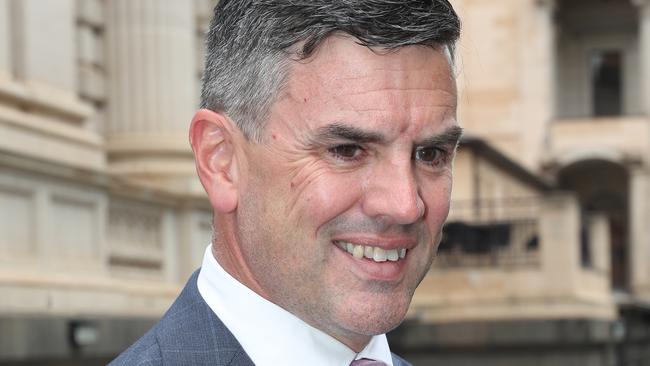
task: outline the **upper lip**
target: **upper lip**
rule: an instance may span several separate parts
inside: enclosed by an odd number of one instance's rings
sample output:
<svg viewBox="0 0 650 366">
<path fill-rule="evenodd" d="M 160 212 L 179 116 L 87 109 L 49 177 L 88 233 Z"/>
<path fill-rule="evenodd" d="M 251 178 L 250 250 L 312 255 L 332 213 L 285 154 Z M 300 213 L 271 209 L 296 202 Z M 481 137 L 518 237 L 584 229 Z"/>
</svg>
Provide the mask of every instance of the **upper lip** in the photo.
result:
<svg viewBox="0 0 650 366">
<path fill-rule="evenodd" d="M 401 236 L 382 236 L 354 235 L 346 236 L 338 236 L 332 240 L 340 243 L 340 241 L 347 242 L 357 245 L 376 247 L 388 250 L 405 248 L 407 249 L 411 249 L 416 246 L 417 240 L 411 237 Z"/>
</svg>

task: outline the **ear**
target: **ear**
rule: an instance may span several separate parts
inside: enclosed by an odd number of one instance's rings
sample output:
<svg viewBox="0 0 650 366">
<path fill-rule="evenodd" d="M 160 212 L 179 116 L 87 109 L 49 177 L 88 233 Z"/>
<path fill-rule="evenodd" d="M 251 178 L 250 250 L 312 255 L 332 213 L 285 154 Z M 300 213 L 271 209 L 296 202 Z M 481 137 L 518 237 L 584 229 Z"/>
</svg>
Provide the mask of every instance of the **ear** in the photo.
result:
<svg viewBox="0 0 650 366">
<path fill-rule="evenodd" d="M 232 213 L 238 205 L 238 193 L 237 189 L 238 177 L 238 169 L 232 133 L 233 129 L 232 123 L 224 115 L 205 109 L 201 109 L 194 115 L 190 129 L 190 143 L 193 149 L 198 176 L 208 196 L 215 213 Z"/>
</svg>

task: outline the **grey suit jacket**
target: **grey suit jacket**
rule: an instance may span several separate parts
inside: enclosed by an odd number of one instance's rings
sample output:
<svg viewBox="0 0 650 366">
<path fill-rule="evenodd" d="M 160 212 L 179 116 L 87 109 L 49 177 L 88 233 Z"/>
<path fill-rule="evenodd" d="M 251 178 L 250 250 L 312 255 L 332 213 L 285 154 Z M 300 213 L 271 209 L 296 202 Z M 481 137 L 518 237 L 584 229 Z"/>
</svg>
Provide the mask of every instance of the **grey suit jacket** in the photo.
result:
<svg viewBox="0 0 650 366">
<path fill-rule="evenodd" d="M 158 323 L 133 345 L 109 364 L 109 366 L 163 366 L 255 366 L 241 346 L 232 334 L 209 307 L 198 291 L 197 284 L 198 270 L 190 278 L 183 291 Z M 410 364 L 393 354 L 393 366 L 410 366 Z"/>
</svg>

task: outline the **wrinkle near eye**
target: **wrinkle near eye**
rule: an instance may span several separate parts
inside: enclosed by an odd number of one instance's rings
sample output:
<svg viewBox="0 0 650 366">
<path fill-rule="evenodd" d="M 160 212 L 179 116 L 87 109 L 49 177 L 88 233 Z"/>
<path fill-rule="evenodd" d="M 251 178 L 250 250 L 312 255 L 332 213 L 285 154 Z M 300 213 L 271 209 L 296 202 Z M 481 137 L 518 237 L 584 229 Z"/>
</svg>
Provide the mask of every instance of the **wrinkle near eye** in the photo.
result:
<svg viewBox="0 0 650 366">
<path fill-rule="evenodd" d="M 306 188 L 315 181 L 321 178 L 328 170 L 327 164 L 325 162 L 317 160 L 311 155 L 291 164 L 294 166 L 290 173 L 290 185 L 289 189 L 292 191 L 291 200 L 289 204 L 290 209 L 288 214 L 292 215 L 296 209 L 298 200 L 309 200 L 310 198 L 303 195 Z"/>
</svg>

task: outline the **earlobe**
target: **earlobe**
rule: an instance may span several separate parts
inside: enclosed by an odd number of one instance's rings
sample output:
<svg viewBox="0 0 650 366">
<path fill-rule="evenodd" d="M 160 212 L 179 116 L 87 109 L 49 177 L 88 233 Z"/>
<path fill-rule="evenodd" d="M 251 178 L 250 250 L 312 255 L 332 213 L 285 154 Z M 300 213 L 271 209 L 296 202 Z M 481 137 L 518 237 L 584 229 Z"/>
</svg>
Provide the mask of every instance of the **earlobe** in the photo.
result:
<svg viewBox="0 0 650 366">
<path fill-rule="evenodd" d="M 237 206 L 237 197 L 238 169 L 233 140 L 231 125 L 230 121 L 223 115 L 209 110 L 202 109 L 195 113 L 190 129 L 190 141 L 194 154 L 198 175 L 216 213 L 229 213 L 235 210 Z"/>
</svg>

